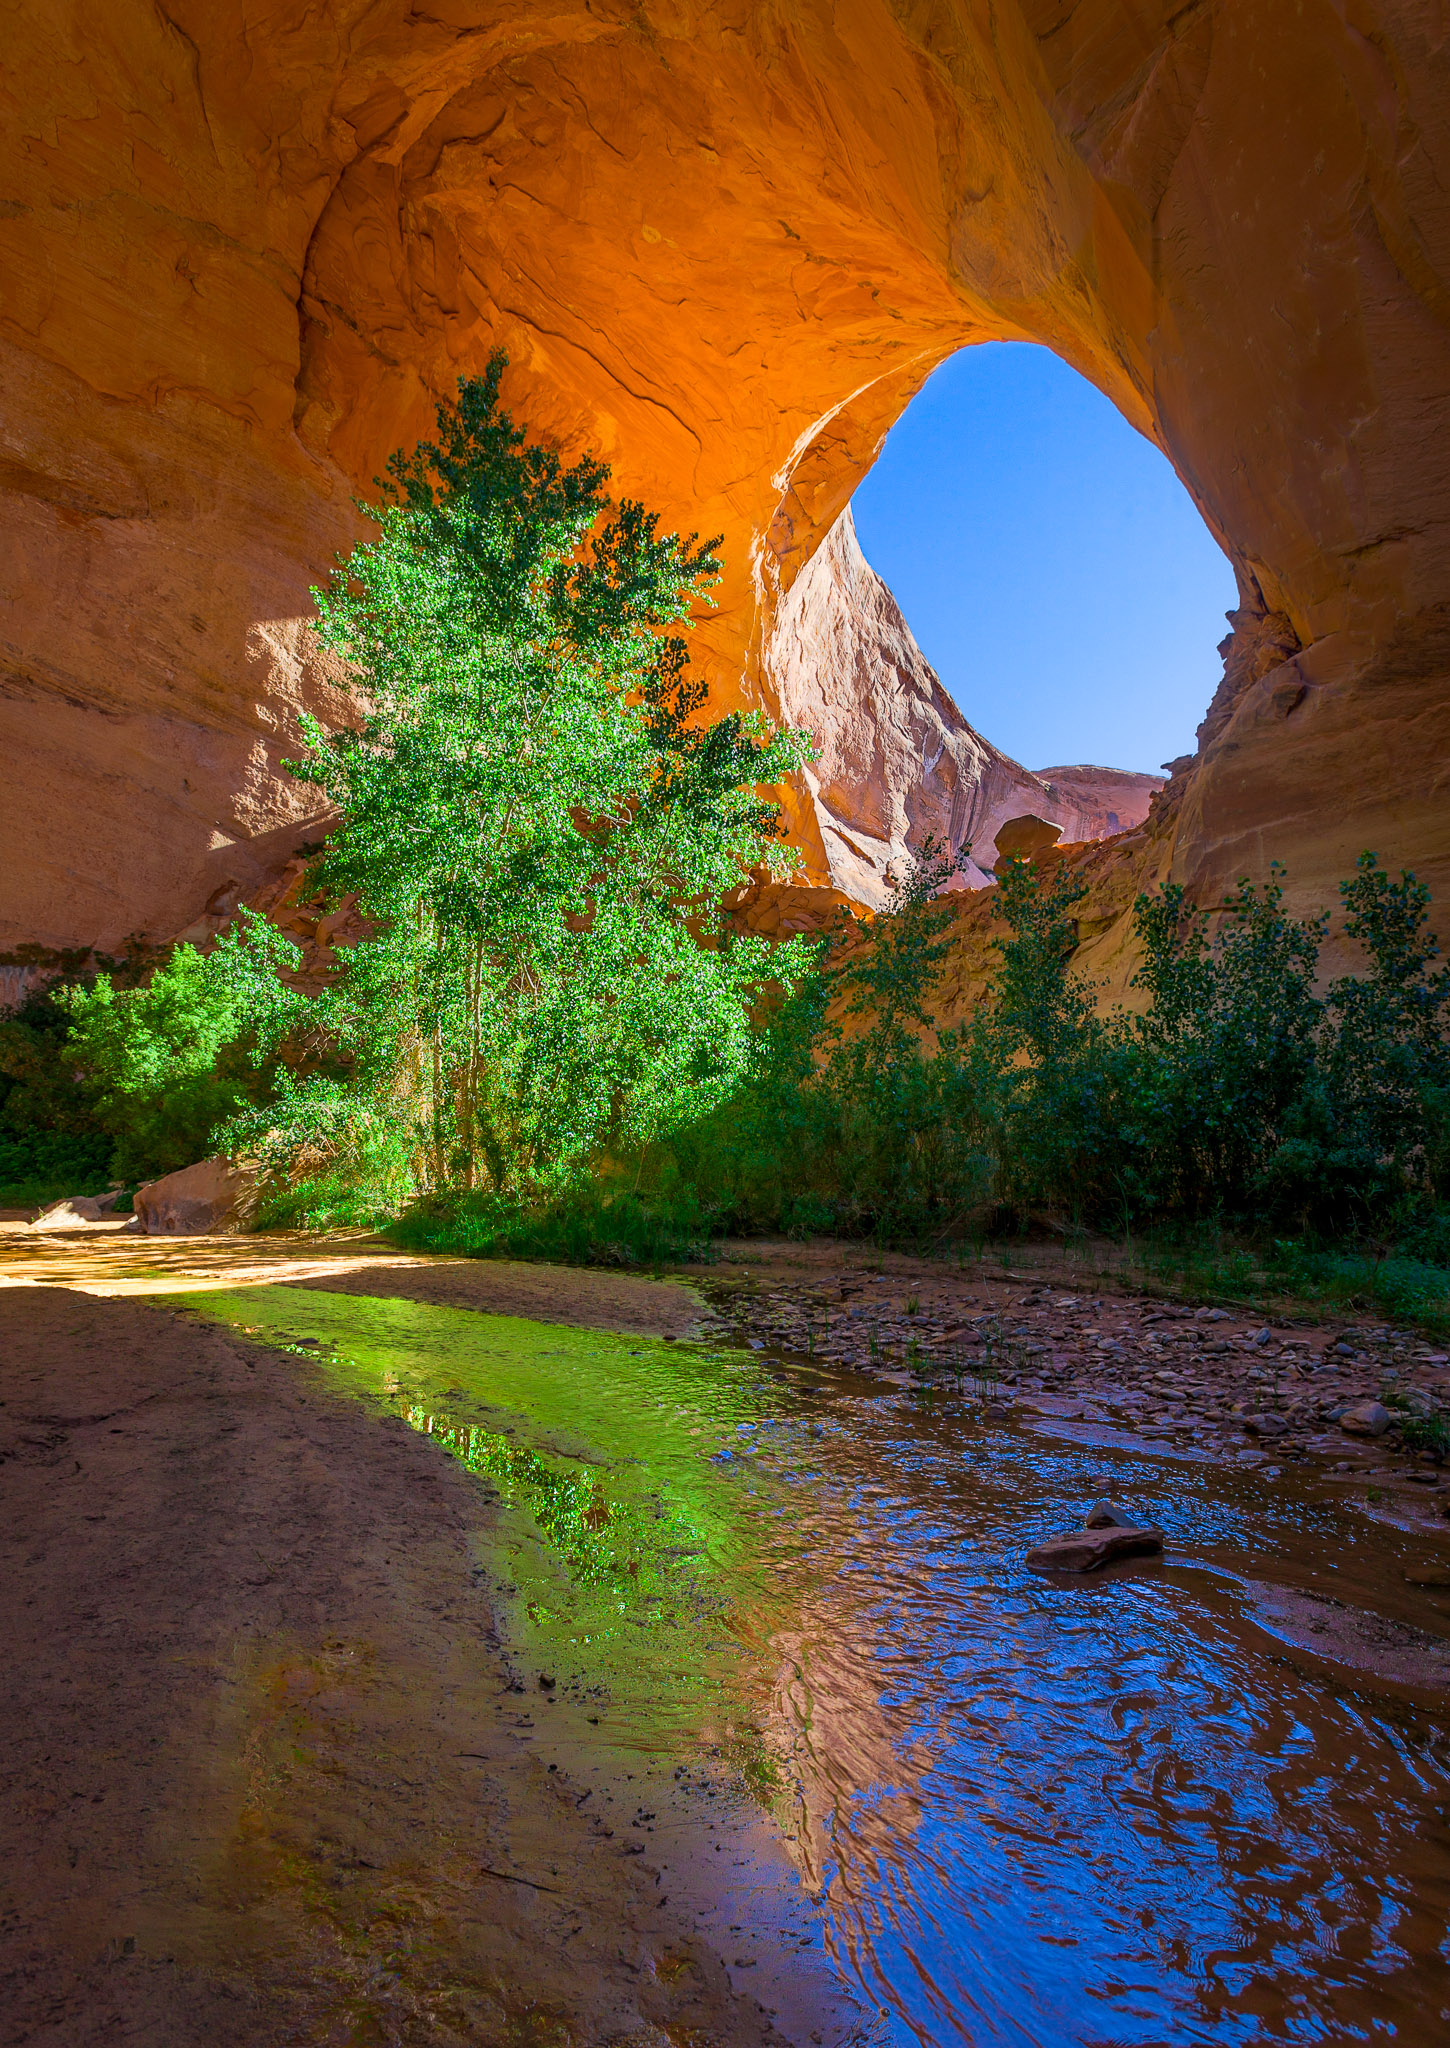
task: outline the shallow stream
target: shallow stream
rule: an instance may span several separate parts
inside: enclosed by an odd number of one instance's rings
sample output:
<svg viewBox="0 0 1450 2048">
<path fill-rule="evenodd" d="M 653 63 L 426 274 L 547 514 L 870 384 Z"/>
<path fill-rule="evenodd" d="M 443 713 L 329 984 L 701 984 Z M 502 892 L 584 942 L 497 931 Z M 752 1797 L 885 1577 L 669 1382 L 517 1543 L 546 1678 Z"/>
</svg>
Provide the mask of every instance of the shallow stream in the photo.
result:
<svg viewBox="0 0 1450 2048">
<path fill-rule="evenodd" d="M 632 1822 L 696 1893 L 699 1920 L 790 2033 L 833 1977 L 846 2000 L 823 2038 L 899 2048 L 1164 2048 L 1168 2045 L 1450 2040 L 1450 1722 L 1438 1706 L 1445 1660 L 1391 1620 L 1385 1627 L 1409 1681 L 1393 1687 L 1301 1646 L 1335 1616 L 1321 1595 L 1403 1614 L 1406 1537 L 1281 1482 L 970 1419 L 959 1399 L 735 1349 L 633 1339 L 397 1300 L 275 1285 L 189 1298 L 187 1308 L 317 1359 L 333 1382 L 433 1436 L 495 1496 L 499 1533 L 480 1560 L 496 1582 L 519 1683 L 518 1741 L 555 1748 L 577 1775 L 593 1753 L 627 1759 L 640 1796 Z M 1022 1555 L 1105 1492 L 1167 1533 L 1167 1557 L 1063 1583 L 1027 1572 Z"/>
</svg>

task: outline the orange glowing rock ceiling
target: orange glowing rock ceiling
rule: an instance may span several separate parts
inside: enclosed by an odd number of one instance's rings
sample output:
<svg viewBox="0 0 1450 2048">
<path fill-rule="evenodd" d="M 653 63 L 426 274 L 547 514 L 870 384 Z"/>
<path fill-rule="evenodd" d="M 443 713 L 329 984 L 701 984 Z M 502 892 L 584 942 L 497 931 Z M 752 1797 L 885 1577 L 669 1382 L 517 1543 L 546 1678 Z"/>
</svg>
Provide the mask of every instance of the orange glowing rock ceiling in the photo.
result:
<svg viewBox="0 0 1450 2048">
<path fill-rule="evenodd" d="M 349 496 L 428 424 L 433 396 L 506 344 L 509 401 L 538 430 L 612 461 L 618 486 L 726 543 L 720 608 L 698 637 L 717 703 L 810 695 L 830 773 L 792 794 L 792 819 L 813 876 L 826 881 L 845 841 L 888 841 L 921 797 L 922 753 L 887 734 L 858 668 L 789 670 L 789 597 L 904 404 L 950 351 L 989 337 L 1031 338 L 1057 349 L 1166 450 L 1239 570 L 1242 609 L 1200 759 L 1158 804 L 1134 859 L 1207 890 L 1277 855 L 1313 901 L 1366 843 L 1450 886 L 1450 716 L 1450 17 L 1432 0 L 649 0 L 315 0 L 24 0 L 8 13 L 0 218 L 3 555 L 3 944 L 112 947 L 131 931 L 168 937 L 279 873 L 305 830 L 305 796 L 281 772 L 301 705 L 340 716 L 345 686 L 309 649 L 307 588 L 357 530 Z"/>
</svg>

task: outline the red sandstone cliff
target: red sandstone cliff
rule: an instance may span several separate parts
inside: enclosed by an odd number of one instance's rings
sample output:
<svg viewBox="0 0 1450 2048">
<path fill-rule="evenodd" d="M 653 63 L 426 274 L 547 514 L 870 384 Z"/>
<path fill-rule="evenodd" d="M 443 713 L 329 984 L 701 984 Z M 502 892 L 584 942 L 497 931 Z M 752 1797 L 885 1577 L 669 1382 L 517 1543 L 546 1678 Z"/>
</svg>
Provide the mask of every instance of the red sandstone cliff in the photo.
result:
<svg viewBox="0 0 1450 2048">
<path fill-rule="evenodd" d="M 762 661 L 779 607 L 846 505 L 890 425 L 936 362 L 992 336 L 1043 341 L 1083 371 L 1169 455 L 1238 569 L 1242 603 L 1198 763 L 1176 792 L 1153 859 L 1204 894 L 1277 855 L 1302 900 L 1319 903 L 1364 844 L 1450 887 L 1450 24 L 1433 0 L 804 0 L 731 8 L 717 1 L 323 0 L 300 10 L 236 0 L 30 0 L 8 12 L 0 206 L 0 762 L 0 944 L 113 945 L 132 930 L 166 936 L 281 866 L 308 801 L 280 771 L 301 705 L 342 716 L 343 697 L 307 643 L 308 586 L 358 530 L 349 495 L 428 424 L 431 397 L 502 341 L 513 353 L 506 395 L 539 430 L 614 461 L 618 483 L 686 528 L 724 532 L 728 576 L 699 645 L 719 702 L 774 700 Z M 829 820 L 896 831 L 911 784 L 888 784 L 861 818 L 800 792 L 794 814 L 811 871 L 825 879 Z M 865 754 L 859 705 L 839 701 L 838 759 Z M 916 753 L 883 735 L 883 773 L 916 772 Z"/>
<path fill-rule="evenodd" d="M 961 715 L 918 646 L 890 590 L 862 556 L 849 510 L 843 513 L 782 601 L 762 654 L 762 674 L 785 720 L 817 735 L 821 758 L 804 776 L 829 884 L 856 902 L 879 908 L 891 891 L 887 873 L 903 874 L 911 848 L 930 836 L 970 855 L 964 879 L 974 887 L 985 881 L 996 859 L 994 839 L 1005 820 L 1028 812 L 1061 826 L 1066 841 L 1096 840 L 1141 822 L 1160 779 L 1121 771 L 1075 768 L 1034 775 L 991 745 Z"/>
</svg>

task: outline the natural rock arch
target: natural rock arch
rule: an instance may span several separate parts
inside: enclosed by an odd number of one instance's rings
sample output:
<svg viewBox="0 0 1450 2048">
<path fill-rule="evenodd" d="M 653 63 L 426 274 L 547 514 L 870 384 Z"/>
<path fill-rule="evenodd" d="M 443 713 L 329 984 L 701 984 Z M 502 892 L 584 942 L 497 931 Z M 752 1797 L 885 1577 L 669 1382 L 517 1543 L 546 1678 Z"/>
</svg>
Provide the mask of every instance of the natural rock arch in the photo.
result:
<svg viewBox="0 0 1450 2048">
<path fill-rule="evenodd" d="M 637 6 L 617 0 L 324 0 L 303 11 L 246 0 L 35 0 L 15 26 L 3 251 L 6 759 L 4 943 L 112 946 L 134 929 L 167 937 L 274 871 L 299 837 L 298 795 L 280 771 L 300 703 L 336 705 L 339 685 L 308 653 L 306 588 L 355 529 L 348 493 L 427 423 L 431 396 L 500 341 L 512 352 L 508 393 L 534 426 L 611 459 L 619 487 L 726 541 L 721 608 L 699 637 L 719 702 L 770 690 L 761 660 L 778 600 L 838 516 L 894 418 L 948 352 L 992 336 L 1041 340 L 1079 368 L 1168 453 L 1239 571 L 1242 597 L 1224 683 L 1154 856 L 1204 890 L 1278 856 L 1314 899 L 1366 843 L 1450 886 L 1450 809 L 1443 800 L 1450 668 L 1450 28 L 1436 0 L 705 0 Z M 811 804 L 795 814 L 807 857 L 821 858 Z"/>
</svg>

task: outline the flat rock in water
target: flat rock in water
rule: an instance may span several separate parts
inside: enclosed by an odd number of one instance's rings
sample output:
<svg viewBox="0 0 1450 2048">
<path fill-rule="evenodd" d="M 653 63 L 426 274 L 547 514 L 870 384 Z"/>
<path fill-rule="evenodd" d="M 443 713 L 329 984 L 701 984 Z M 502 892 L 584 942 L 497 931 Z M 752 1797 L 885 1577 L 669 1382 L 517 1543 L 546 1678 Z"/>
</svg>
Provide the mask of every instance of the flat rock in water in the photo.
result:
<svg viewBox="0 0 1450 2048">
<path fill-rule="evenodd" d="M 1162 1554 L 1163 1536 L 1158 1529 L 1115 1526 L 1068 1532 L 1030 1550 L 1024 1561 L 1032 1570 L 1086 1573 L 1119 1558 Z"/>
</svg>

